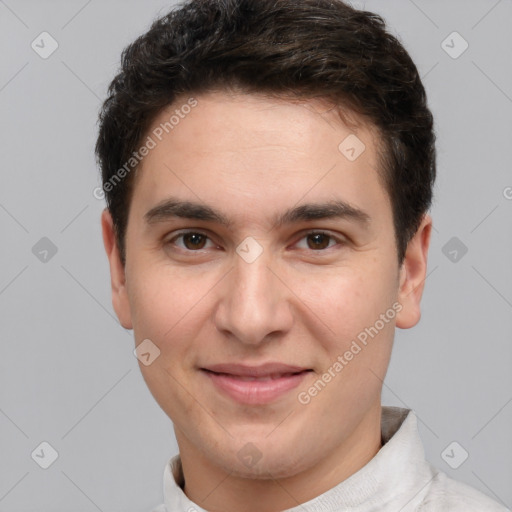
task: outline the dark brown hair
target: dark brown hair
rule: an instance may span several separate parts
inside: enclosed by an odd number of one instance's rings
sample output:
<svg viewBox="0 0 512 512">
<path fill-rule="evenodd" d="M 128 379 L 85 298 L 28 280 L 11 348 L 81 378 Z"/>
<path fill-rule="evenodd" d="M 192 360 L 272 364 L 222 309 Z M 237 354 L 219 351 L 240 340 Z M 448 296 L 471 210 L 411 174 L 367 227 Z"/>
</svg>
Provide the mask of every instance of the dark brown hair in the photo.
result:
<svg viewBox="0 0 512 512">
<path fill-rule="evenodd" d="M 357 10 L 339 0 L 190 0 L 154 21 L 148 31 L 123 50 L 120 70 L 111 83 L 99 116 L 99 133 L 96 145 L 96 153 L 101 170 L 107 206 L 112 215 L 121 259 L 125 263 L 125 234 L 135 175 L 129 171 L 137 165 L 132 156 L 142 142 L 152 122 L 162 109 L 175 101 L 179 94 L 196 95 L 215 90 L 232 90 L 301 99 L 321 98 L 354 112 L 377 128 L 381 137 L 381 168 L 379 172 L 392 204 L 398 261 L 402 262 L 408 242 L 417 230 L 423 215 L 430 207 L 436 171 L 433 117 L 427 106 L 426 95 L 416 67 L 401 43 L 387 31 L 383 19 L 374 13 Z"/>
</svg>

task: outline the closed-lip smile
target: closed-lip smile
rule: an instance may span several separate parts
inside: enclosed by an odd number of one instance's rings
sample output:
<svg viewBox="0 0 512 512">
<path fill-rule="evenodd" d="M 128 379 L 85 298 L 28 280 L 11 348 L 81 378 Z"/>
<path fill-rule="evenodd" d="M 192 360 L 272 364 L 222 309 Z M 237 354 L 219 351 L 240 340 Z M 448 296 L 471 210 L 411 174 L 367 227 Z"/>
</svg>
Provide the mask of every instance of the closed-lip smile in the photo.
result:
<svg viewBox="0 0 512 512">
<path fill-rule="evenodd" d="M 275 362 L 271 362 L 252 366 L 233 363 L 229 363 L 210 365 L 201 369 L 219 391 L 236 401 L 244 404 L 261 405 L 272 402 L 300 384 L 308 372 L 313 370 L 309 368 Z"/>
</svg>

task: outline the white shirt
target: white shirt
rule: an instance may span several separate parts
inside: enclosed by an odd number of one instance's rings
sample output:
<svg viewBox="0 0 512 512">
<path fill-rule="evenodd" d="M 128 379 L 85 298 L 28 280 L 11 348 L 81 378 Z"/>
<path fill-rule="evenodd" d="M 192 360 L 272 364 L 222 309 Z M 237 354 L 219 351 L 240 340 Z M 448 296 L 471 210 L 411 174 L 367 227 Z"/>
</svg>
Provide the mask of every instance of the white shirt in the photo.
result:
<svg viewBox="0 0 512 512">
<path fill-rule="evenodd" d="M 381 426 L 383 445 L 377 454 L 362 468 L 345 480 L 321 495 L 307 502 L 282 512 L 443 512 L 447 511 L 460 512 L 507 512 L 507 508 L 473 488 L 450 478 L 430 464 L 425 458 L 423 446 L 418 432 L 416 416 L 412 410 L 402 408 L 383 406 Z M 166 465 L 164 471 L 164 503 L 156 508 L 152 512 L 208 512 L 187 498 L 182 489 L 183 477 L 179 455 L 175 455 Z"/>
</svg>

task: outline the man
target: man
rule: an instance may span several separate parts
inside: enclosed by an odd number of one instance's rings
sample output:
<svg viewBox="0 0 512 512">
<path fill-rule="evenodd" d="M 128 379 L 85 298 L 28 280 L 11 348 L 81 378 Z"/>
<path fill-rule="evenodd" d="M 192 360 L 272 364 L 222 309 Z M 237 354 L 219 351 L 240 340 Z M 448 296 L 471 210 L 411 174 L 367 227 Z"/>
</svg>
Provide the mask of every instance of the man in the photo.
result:
<svg viewBox="0 0 512 512">
<path fill-rule="evenodd" d="M 500 511 L 504 508 L 476 490 L 448 478 L 425 461 L 413 411 L 381 406 L 381 391 L 391 353 L 395 328 L 412 328 L 419 320 L 432 222 L 428 214 L 436 172 L 433 121 L 415 64 L 377 16 L 331 0 L 192 0 L 159 20 L 123 52 L 122 68 L 113 81 L 101 113 L 97 150 L 108 208 L 102 214 L 103 239 L 110 264 L 113 304 L 121 324 L 134 332 L 143 377 L 156 400 L 174 424 L 180 454 L 171 459 L 164 472 L 164 503 L 156 511 L 267 512 L 288 511 Z"/>
</svg>

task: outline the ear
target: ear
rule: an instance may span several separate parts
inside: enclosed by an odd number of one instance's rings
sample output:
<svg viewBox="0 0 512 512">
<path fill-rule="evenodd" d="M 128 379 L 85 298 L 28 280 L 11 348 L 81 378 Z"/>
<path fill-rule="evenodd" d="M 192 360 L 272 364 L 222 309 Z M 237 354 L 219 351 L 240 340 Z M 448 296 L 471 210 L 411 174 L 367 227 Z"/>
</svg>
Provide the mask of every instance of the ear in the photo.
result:
<svg viewBox="0 0 512 512">
<path fill-rule="evenodd" d="M 125 269 L 121 261 L 120 255 L 115 236 L 112 217 L 107 207 L 102 211 L 101 220 L 103 239 L 104 245 L 107 255 L 109 261 L 111 278 L 112 302 L 115 312 L 122 326 L 126 329 L 133 329 L 130 308 L 126 286 Z"/>
<path fill-rule="evenodd" d="M 402 310 L 397 314 L 396 321 L 396 326 L 403 329 L 411 328 L 419 322 L 421 315 L 420 303 L 423 292 L 427 268 L 428 249 L 429 249 L 432 225 L 432 218 L 427 214 L 425 214 L 419 227 L 413 238 L 409 241 L 406 252 L 405 257 L 400 270 L 400 280 L 398 296 L 398 300 L 402 306 Z"/>
</svg>

